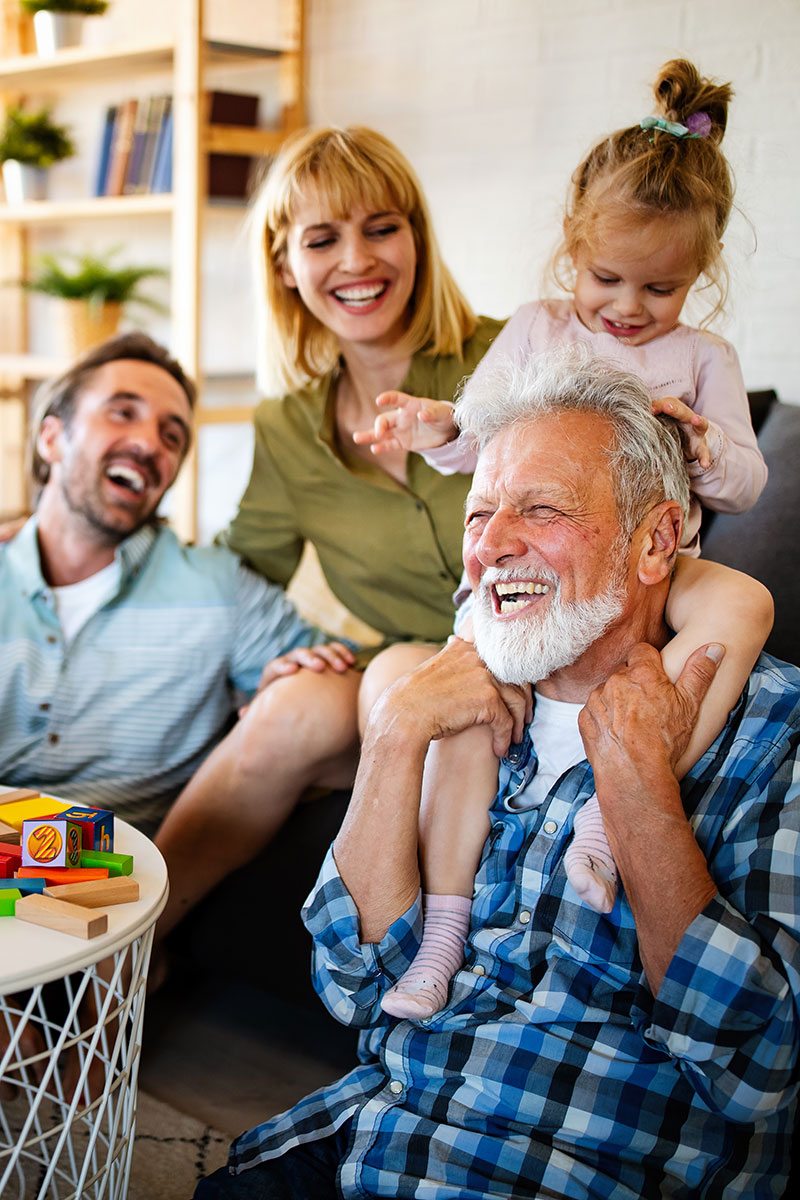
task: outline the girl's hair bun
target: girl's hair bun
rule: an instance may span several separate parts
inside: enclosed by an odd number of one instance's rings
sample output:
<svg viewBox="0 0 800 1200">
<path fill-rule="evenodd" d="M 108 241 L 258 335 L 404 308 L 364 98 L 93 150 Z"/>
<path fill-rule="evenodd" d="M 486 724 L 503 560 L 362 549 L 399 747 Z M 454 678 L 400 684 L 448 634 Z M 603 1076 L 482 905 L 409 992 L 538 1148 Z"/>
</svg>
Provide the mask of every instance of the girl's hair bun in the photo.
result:
<svg viewBox="0 0 800 1200">
<path fill-rule="evenodd" d="M 701 76 L 693 64 L 686 59 L 677 59 L 664 64 L 654 85 L 657 113 L 668 120 L 685 124 L 690 117 L 697 113 L 703 112 L 707 114 L 711 122 L 709 137 L 715 144 L 721 142 L 726 128 L 728 107 L 734 92 L 730 84 L 717 82 Z"/>
</svg>

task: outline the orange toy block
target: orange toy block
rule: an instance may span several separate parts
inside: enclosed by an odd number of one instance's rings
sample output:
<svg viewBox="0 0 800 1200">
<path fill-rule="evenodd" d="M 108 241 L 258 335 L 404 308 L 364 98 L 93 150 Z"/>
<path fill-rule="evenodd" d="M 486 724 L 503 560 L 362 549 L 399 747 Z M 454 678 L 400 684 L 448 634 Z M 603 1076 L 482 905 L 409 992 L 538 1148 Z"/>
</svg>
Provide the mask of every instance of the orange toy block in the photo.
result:
<svg viewBox="0 0 800 1200">
<path fill-rule="evenodd" d="M 80 906 L 47 896 L 34 893 L 23 897 L 15 903 L 15 915 L 18 919 L 87 939 L 106 933 L 108 925 L 107 913 L 95 913 Z"/>
<path fill-rule="evenodd" d="M 73 869 L 65 868 L 21 867 L 17 872 L 17 878 L 44 878 L 48 886 L 109 878 L 108 868 L 77 868 Z"/>
<path fill-rule="evenodd" d="M 0 821 L 21 831 L 24 820 L 50 816 L 62 812 L 72 806 L 64 802 L 56 800 L 51 797 L 37 795 L 33 798 L 25 798 L 12 802 L 6 801 L 4 794 L 0 794 Z"/>
<path fill-rule="evenodd" d="M 137 901 L 139 897 L 139 883 L 130 877 L 110 877 L 104 880 L 90 881 L 70 884 L 47 886 L 44 894 L 88 908 L 102 907 Z"/>
</svg>

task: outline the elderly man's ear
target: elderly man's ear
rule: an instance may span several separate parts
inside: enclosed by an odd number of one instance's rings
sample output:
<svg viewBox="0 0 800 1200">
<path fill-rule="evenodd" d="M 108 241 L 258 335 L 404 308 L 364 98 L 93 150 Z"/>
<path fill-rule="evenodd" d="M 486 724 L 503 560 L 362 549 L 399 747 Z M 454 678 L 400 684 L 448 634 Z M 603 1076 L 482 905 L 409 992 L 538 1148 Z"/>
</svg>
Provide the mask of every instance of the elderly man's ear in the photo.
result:
<svg viewBox="0 0 800 1200">
<path fill-rule="evenodd" d="M 652 508 L 640 526 L 641 539 L 639 552 L 638 579 L 647 586 L 655 585 L 670 577 L 678 550 L 683 528 L 683 515 L 680 505 L 672 501 L 664 501 Z"/>
</svg>

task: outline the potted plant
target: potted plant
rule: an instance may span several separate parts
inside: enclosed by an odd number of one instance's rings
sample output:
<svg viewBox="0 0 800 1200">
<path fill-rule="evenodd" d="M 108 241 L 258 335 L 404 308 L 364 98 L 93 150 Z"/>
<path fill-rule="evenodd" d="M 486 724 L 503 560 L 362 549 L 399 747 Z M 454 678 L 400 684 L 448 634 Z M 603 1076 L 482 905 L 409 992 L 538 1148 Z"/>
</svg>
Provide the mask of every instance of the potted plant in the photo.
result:
<svg viewBox="0 0 800 1200">
<path fill-rule="evenodd" d="M 60 49 L 81 44 L 84 21 L 87 16 L 99 15 L 105 12 L 108 6 L 108 0 L 20 0 L 22 9 L 33 16 L 34 29 L 38 54 L 45 57 L 51 57 Z"/>
<path fill-rule="evenodd" d="M 116 333 L 119 323 L 123 305 L 134 302 L 164 312 L 164 305 L 140 292 L 140 285 L 144 279 L 167 274 L 162 268 L 153 266 L 117 266 L 112 261 L 122 248 L 116 247 L 103 256 L 86 253 L 45 254 L 41 256 L 34 273 L 20 284 L 27 291 L 45 294 L 59 299 L 57 331 L 60 352 L 71 359 Z"/>
<path fill-rule="evenodd" d="M 0 156 L 7 201 L 11 204 L 18 204 L 27 199 L 43 199 L 46 193 L 46 169 L 55 163 L 74 154 L 75 150 L 67 129 L 54 123 L 48 108 L 27 112 L 20 106 L 12 105 L 7 108 L 4 122 L 0 131 Z"/>
</svg>

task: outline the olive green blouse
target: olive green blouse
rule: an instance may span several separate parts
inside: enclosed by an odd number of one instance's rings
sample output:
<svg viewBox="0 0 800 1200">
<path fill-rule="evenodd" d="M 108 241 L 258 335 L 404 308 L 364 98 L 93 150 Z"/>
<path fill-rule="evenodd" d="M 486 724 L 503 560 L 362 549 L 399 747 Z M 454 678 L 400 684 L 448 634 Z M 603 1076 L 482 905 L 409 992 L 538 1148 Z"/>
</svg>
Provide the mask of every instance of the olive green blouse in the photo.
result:
<svg viewBox="0 0 800 1200">
<path fill-rule="evenodd" d="M 409 453 L 405 486 L 340 443 L 335 430 L 333 374 L 280 399 L 263 401 L 255 412 L 255 448 L 252 474 L 236 517 L 224 536 L 224 542 L 268 579 L 287 585 L 298 565 L 306 539 L 313 543 L 330 589 L 352 613 L 390 639 L 445 640 L 453 625 L 452 594 L 460 580 L 464 501 L 471 481 L 468 475 L 441 475 L 416 454 Z M 473 371 L 504 322 L 481 317 L 476 331 L 464 344 L 464 357 L 415 355 L 401 390 L 416 395 L 451 401 L 462 378 Z"/>
</svg>

